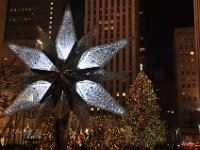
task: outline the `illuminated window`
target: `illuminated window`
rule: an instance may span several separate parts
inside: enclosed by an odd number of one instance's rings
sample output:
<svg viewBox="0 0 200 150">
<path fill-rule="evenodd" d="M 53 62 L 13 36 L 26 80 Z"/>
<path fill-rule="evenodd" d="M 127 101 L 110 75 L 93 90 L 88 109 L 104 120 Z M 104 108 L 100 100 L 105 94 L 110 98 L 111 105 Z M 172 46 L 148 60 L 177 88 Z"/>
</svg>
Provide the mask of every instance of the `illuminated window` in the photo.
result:
<svg viewBox="0 0 200 150">
<path fill-rule="evenodd" d="M 191 50 L 190 55 L 194 55 L 194 52 L 192 51 Z"/>
<path fill-rule="evenodd" d="M 144 64 L 140 63 L 140 71 L 143 71 L 143 65 Z"/>
<path fill-rule="evenodd" d="M 49 8 L 52 10 L 53 10 L 53 7 Z"/>
<path fill-rule="evenodd" d="M 146 48 L 143 47 L 139 48 L 140 53 L 141 52 L 146 50 L 144 49 Z"/>
<path fill-rule="evenodd" d="M 144 14 L 144 11 L 139 11 L 140 16 L 142 14 Z"/>
<path fill-rule="evenodd" d="M 44 49 L 44 45 L 42 41 L 38 39 L 36 41 L 36 48 L 42 50 Z"/>
<path fill-rule="evenodd" d="M 185 95 L 185 92 L 180 93 L 183 95 Z"/>
<path fill-rule="evenodd" d="M 122 96 L 125 97 L 126 95 L 125 91 L 124 93 L 123 91 Z"/>
<path fill-rule="evenodd" d="M 53 14 L 53 12 L 50 12 L 50 14 Z"/>
<path fill-rule="evenodd" d="M 51 31 L 49 31 L 49 34 L 51 34 Z"/>
<path fill-rule="evenodd" d="M 52 24 L 52 21 L 50 21 L 49 24 Z"/>
<path fill-rule="evenodd" d="M 51 2 L 51 5 L 53 5 L 53 2 Z"/>
<path fill-rule="evenodd" d="M 52 19 L 52 17 L 49 18 Z"/>
</svg>

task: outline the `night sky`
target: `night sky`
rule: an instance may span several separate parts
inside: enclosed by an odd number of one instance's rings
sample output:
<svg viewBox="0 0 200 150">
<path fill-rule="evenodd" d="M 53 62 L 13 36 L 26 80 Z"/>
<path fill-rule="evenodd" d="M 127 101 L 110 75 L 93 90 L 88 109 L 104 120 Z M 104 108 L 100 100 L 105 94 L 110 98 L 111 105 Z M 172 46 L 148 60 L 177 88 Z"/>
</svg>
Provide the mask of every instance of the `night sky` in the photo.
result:
<svg viewBox="0 0 200 150">
<path fill-rule="evenodd" d="M 153 76 L 153 72 L 158 69 L 163 69 L 167 78 L 173 78 L 174 74 L 174 54 L 175 50 L 173 48 L 173 40 L 174 28 L 181 27 L 194 27 L 193 10 L 193 0 L 156 0 L 143 0 L 142 5 L 143 10 L 144 8 L 144 21 L 143 23 L 144 27 L 145 39 L 147 67 L 147 73 Z"/>
<path fill-rule="evenodd" d="M 166 78 L 173 78 L 174 74 L 174 65 L 173 61 L 174 59 L 173 38 L 174 28 L 179 27 L 194 27 L 193 14 L 193 0 L 140 0 L 140 9 L 144 11 L 143 19 L 141 28 L 145 38 L 146 56 L 146 73 L 153 79 L 154 74 L 155 70 L 159 69 L 163 69 L 164 73 L 166 74 Z M 78 35 L 80 38 L 83 34 L 84 0 L 70 0 L 71 7 L 74 19 L 75 27 Z"/>
</svg>

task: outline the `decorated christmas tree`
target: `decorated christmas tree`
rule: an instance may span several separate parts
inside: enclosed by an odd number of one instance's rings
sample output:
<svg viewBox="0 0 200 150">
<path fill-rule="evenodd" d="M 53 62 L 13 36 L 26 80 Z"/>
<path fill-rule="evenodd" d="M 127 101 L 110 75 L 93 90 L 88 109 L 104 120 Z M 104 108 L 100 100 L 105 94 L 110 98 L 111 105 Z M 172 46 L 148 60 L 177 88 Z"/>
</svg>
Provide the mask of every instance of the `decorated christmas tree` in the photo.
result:
<svg viewBox="0 0 200 150">
<path fill-rule="evenodd" d="M 105 149 L 114 150 L 118 150 L 123 147 L 124 141 L 124 135 L 120 132 L 120 128 L 118 122 L 115 122 L 117 119 L 112 116 L 90 116 L 89 121 L 90 122 L 88 128 L 82 129 L 81 128 L 76 131 L 76 129 L 70 131 L 70 140 L 68 145 L 68 149 L 82 149 L 87 150 L 85 149 L 94 150 L 107 150 Z"/>
<path fill-rule="evenodd" d="M 93 125 L 92 126 L 92 131 L 90 137 L 88 141 L 88 145 L 90 149 L 101 150 L 107 149 L 112 150 L 118 150 L 122 144 L 123 140 L 123 136 L 120 132 L 119 124 L 118 123 L 117 119 L 112 116 L 97 116 L 99 117 L 94 117 L 90 118 L 92 119 L 91 121 Z"/>
<path fill-rule="evenodd" d="M 160 116 L 159 113 L 160 109 L 156 101 L 156 95 L 154 92 L 152 83 L 144 72 L 140 72 L 137 76 L 135 81 L 134 81 L 130 87 L 129 96 L 127 103 L 127 111 L 129 112 L 129 116 L 127 118 L 127 127 L 131 133 L 131 135 L 129 139 L 129 142 L 136 147 L 139 147 L 148 148 L 152 147 L 157 143 L 163 142 L 165 139 L 165 129 L 164 122 L 160 120 Z"/>
<path fill-rule="evenodd" d="M 42 131 L 41 136 L 41 147 L 44 149 L 48 149 L 50 150 L 55 149 L 55 132 L 54 127 L 55 129 L 54 124 L 54 116 L 51 114 L 49 114 L 47 119 L 45 123 L 41 124 Z"/>
</svg>

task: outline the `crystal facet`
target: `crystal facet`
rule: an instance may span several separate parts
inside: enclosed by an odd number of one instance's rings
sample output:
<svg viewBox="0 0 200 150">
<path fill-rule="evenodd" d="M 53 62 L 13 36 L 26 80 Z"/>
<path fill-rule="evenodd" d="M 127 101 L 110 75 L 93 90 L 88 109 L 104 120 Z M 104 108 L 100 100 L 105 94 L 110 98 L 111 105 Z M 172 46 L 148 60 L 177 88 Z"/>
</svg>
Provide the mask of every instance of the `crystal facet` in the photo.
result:
<svg viewBox="0 0 200 150">
<path fill-rule="evenodd" d="M 44 70 L 49 71 L 53 71 L 57 68 L 55 66 L 43 52 L 39 50 L 27 47 L 21 46 L 14 44 L 10 44 L 9 46 L 13 51 L 14 52 L 23 60 L 26 65 L 28 65 L 31 69 Z"/>
<path fill-rule="evenodd" d="M 58 35 L 56 39 L 56 45 L 58 58 L 64 61 L 66 60 L 72 49 L 76 41 L 75 29 L 74 28 L 72 17 L 71 11 L 70 10 L 68 6 L 65 11 L 62 23 L 59 30 Z"/>
<path fill-rule="evenodd" d="M 21 93 L 13 103 L 7 108 L 6 107 L 5 113 L 6 115 L 10 115 L 18 111 L 22 111 L 23 110 L 28 109 L 37 105 L 39 105 L 40 100 L 42 99 L 44 95 L 47 91 L 51 85 L 49 82 L 40 80 L 40 81 L 35 82 L 30 85 L 27 86 L 24 91 L 21 92 Z"/>
<path fill-rule="evenodd" d="M 102 68 L 120 49 L 124 47 L 128 44 L 128 40 L 124 39 L 113 43 L 100 46 L 93 47 L 86 51 L 82 56 L 78 64 L 78 69 L 82 69 L 89 68 L 98 67 Z"/>
<path fill-rule="evenodd" d="M 86 103 L 90 104 L 91 105 L 95 105 L 93 106 L 99 107 L 106 110 L 114 112 L 121 115 L 125 113 L 125 110 L 115 102 L 115 101 L 111 96 L 111 95 L 106 92 L 102 86 L 94 82 L 87 80 L 83 80 L 85 81 L 80 81 L 76 83 L 76 90 Z"/>
<path fill-rule="evenodd" d="M 100 84 L 96 83 L 96 79 L 116 77 L 111 73 L 101 70 L 104 66 L 120 49 L 125 47 L 128 43 L 129 39 L 123 39 L 113 43 L 94 47 L 91 48 L 96 30 L 96 26 L 87 34 L 77 42 L 70 8 L 67 7 L 55 42 L 48 40 L 44 32 L 41 28 L 40 31 L 41 39 L 44 45 L 44 51 L 13 44 L 10 44 L 10 49 L 14 52 L 31 68 L 34 75 L 32 79 L 33 83 L 29 85 L 5 111 L 5 115 L 10 115 L 18 111 L 28 109 L 37 105 L 46 106 L 46 101 L 50 101 L 52 106 L 52 112 L 56 113 L 58 119 L 62 119 L 71 109 L 75 112 L 84 120 L 88 113 L 86 104 L 93 105 L 118 114 L 123 115 L 125 111 L 106 91 Z M 44 116 L 45 108 L 41 106 L 41 111 L 37 120 L 40 122 Z"/>
</svg>

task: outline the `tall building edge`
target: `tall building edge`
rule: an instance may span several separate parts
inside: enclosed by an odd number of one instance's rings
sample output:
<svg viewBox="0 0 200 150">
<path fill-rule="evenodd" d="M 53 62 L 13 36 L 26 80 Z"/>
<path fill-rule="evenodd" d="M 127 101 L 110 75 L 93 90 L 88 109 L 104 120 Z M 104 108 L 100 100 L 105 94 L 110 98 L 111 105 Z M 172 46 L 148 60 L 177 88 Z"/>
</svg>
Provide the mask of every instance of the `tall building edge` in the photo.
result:
<svg viewBox="0 0 200 150">
<path fill-rule="evenodd" d="M 175 47 L 175 68 L 176 80 L 177 110 L 176 114 L 177 124 L 177 132 L 176 137 L 177 135 L 177 140 L 181 142 L 198 142 L 199 138 L 200 105 L 199 100 L 200 100 L 199 95 L 199 74 L 198 57 L 198 53 L 196 50 L 195 45 L 194 32 L 194 28 L 190 27 L 185 27 L 187 28 L 176 28 L 175 30 L 174 37 L 175 43 L 174 41 Z"/>
<path fill-rule="evenodd" d="M 199 78 L 198 76 L 199 90 L 199 98 L 200 96 L 200 0 L 193 0 L 194 8 L 193 6 L 194 10 L 194 33 L 195 39 L 194 37 L 195 41 L 195 47 L 197 55 L 197 62 L 199 74 L 198 73 Z M 199 125 L 200 123 L 200 118 L 199 120 Z M 199 131 L 200 133 L 200 129 L 199 127 Z"/>
<path fill-rule="evenodd" d="M 89 29 L 91 29 L 94 25 L 98 24 L 98 28 L 95 37 L 95 41 L 94 45 L 104 44 L 116 41 L 120 39 L 127 38 L 132 38 L 128 46 L 119 52 L 111 61 L 105 68 L 105 69 L 113 72 L 122 74 L 125 78 L 121 80 L 112 81 L 108 83 L 105 83 L 105 87 L 113 97 L 119 101 L 123 105 L 128 95 L 130 85 L 135 78 L 137 73 L 139 69 L 139 65 L 137 63 L 138 57 L 138 53 L 137 53 L 139 45 L 138 44 L 139 31 L 138 18 L 139 20 L 138 13 L 138 6 L 139 8 L 138 0 L 94 0 L 96 1 L 90 0 L 85 0 L 85 8 L 84 29 L 84 33 L 87 33 Z"/>
<path fill-rule="evenodd" d="M 4 38 L 5 34 L 6 22 L 7 6 L 8 0 L 1 0 L 0 11 L 0 19 L 1 17 L 0 26 L 0 55 L 1 53 L 0 57 L 0 61 L 2 61 L 5 50 L 4 51 L 5 47 L 5 43 Z"/>
</svg>

